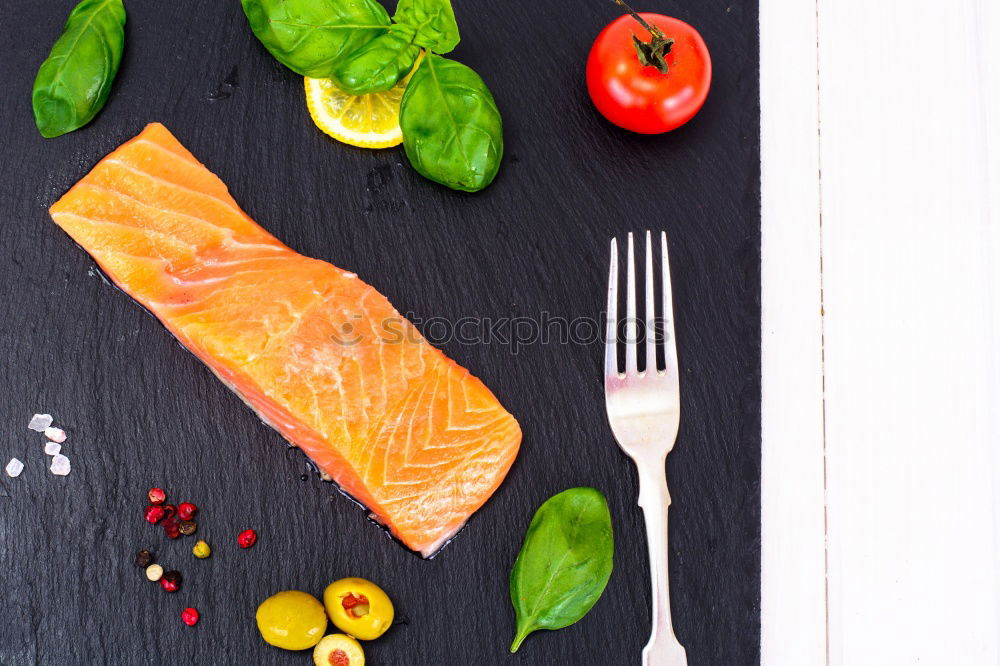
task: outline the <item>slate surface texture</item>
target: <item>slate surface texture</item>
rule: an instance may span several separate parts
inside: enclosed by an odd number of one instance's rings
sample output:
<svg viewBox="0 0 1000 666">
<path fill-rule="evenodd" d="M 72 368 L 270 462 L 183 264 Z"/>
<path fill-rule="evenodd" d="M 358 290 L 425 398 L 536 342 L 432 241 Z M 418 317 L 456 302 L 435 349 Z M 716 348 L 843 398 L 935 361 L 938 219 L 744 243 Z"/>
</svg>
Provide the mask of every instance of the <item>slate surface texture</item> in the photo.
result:
<svg viewBox="0 0 1000 666">
<path fill-rule="evenodd" d="M 524 427 L 522 454 L 497 494 L 435 559 L 426 562 L 400 546 L 327 483 L 140 307 L 101 279 L 90 258 L 50 221 L 46 209 L 99 159 L 153 121 L 160 121 L 225 182 L 246 212 L 294 249 L 356 272 L 429 332 L 430 318 L 597 318 L 604 307 L 608 239 L 631 230 L 664 229 L 670 233 L 682 388 L 682 426 L 667 472 L 672 492 L 670 570 L 676 628 L 694 666 L 733 666 L 759 662 L 760 508 L 760 270 L 757 1 L 660 0 L 637 7 L 683 18 L 700 29 L 714 56 L 714 87 L 702 112 L 686 127 L 663 137 L 638 136 L 613 128 L 592 109 L 582 79 L 589 44 L 618 11 L 611 2 L 454 1 L 463 39 L 453 56 L 477 70 L 492 89 L 505 120 L 506 156 L 496 183 L 478 195 L 457 194 L 420 178 L 407 164 L 401 148 L 377 152 L 337 145 L 314 128 L 306 110 L 301 78 L 279 65 L 252 36 L 238 2 L 129 0 L 126 54 L 108 104 L 91 126 L 49 141 L 34 129 L 30 103 L 32 81 L 74 2 L 52 1 L 4 4 L 0 70 L 0 358 L 4 359 L 0 405 L 0 463 L 15 455 L 28 465 L 19 479 L 0 475 L 0 653 L 1 664 L 308 664 L 310 656 L 273 649 L 260 641 L 253 618 L 257 603 L 276 590 L 295 588 L 319 594 L 332 579 L 354 574 L 379 581 L 396 601 L 400 624 L 366 649 L 372 666 L 638 664 L 649 621 L 647 566 L 635 471 L 611 439 L 604 414 L 600 343 L 442 342 L 443 350 L 485 381 Z M 508 597 L 508 573 L 533 512 L 550 495 L 576 485 L 594 485 L 609 498 L 616 532 L 615 570 L 604 596 L 585 619 L 567 630 L 537 633 L 513 656 L 507 652 L 515 627 Z M 214 546 L 211 560 L 194 560 L 191 538 L 171 542 L 142 519 L 145 493 L 153 485 L 201 506 L 199 534 Z M 64 479 L 49 474 L 41 436 L 25 427 L 35 411 L 49 411 L 66 430 L 73 473 Z M 170 596 L 146 580 L 131 560 L 144 547 L 186 576 L 182 592 Z M 248 526 L 261 534 L 253 550 L 239 550 L 234 536 Z M 187 605 L 199 607 L 203 620 L 193 629 L 181 624 L 180 611 Z"/>
</svg>

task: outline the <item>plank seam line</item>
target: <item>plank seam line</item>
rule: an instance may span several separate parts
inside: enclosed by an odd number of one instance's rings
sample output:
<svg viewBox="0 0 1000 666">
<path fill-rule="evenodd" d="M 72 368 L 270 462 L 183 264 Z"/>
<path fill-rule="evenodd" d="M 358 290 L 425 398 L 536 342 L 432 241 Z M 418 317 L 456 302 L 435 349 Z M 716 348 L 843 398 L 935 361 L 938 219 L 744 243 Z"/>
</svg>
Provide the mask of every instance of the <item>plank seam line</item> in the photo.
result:
<svg viewBox="0 0 1000 666">
<path fill-rule="evenodd" d="M 819 279 L 821 366 L 821 402 L 823 482 L 824 578 L 824 601 L 825 643 L 826 666 L 831 665 L 830 614 L 830 590 L 828 496 L 826 379 L 825 348 L 825 309 L 823 233 L 822 122 L 821 87 L 820 15 L 820 0 L 815 0 L 816 50 L 817 158 L 819 253 L 819 262 L 820 274 Z"/>
</svg>

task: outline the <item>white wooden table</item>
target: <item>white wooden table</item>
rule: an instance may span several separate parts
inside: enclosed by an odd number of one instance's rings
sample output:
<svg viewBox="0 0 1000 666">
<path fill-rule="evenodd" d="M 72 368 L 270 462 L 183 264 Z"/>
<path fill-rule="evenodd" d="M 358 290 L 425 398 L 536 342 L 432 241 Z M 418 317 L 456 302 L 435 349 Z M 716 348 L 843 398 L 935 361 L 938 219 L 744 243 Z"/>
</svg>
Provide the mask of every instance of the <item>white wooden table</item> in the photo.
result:
<svg viewBox="0 0 1000 666">
<path fill-rule="evenodd" d="M 1000 0 L 761 0 L 763 271 L 763 528 L 762 663 L 768 666 L 1000 665 L 1000 18 Z"/>
</svg>

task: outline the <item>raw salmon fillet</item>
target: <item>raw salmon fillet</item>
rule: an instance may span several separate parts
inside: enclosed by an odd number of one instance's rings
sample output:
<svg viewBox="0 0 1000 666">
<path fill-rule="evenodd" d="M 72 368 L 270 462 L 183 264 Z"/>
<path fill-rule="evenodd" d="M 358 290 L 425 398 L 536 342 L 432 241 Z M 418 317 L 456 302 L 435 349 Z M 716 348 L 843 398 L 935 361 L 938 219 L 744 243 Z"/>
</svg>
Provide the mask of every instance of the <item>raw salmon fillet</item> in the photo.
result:
<svg viewBox="0 0 1000 666">
<path fill-rule="evenodd" d="M 428 557 L 441 547 L 498 488 L 516 457 L 521 439 L 520 426 L 481 382 L 426 342 L 381 294 L 351 273 L 291 251 L 243 213 L 222 182 L 187 151 L 163 125 L 153 124 L 109 155 L 49 209 L 54 221 L 88 252 L 115 283 L 143 305 L 268 423 L 306 454 L 408 547 Z"/>
</svg>

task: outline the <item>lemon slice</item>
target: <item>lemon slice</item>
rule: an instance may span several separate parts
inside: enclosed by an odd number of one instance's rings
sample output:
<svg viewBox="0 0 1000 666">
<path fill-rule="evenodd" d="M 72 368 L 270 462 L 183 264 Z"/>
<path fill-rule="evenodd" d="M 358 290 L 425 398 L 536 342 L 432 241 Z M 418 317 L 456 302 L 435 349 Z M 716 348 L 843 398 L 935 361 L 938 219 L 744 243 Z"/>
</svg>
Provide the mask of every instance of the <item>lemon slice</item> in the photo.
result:
<svg viewBox="0 0 1000 666">
<path fill-rule="evenodd" d="M 407 76 L 389 90 L 361 95 L 352 95 L 338 89 L 330 79 L 305 77 L 306 102 L 312 119 L 323 132 L 337 140 L 350 145 L 367 148 L 385 148 L 399 145 L 404 140 L 399 124 L 400 104 L 409 76 Z"/>
</svg>

